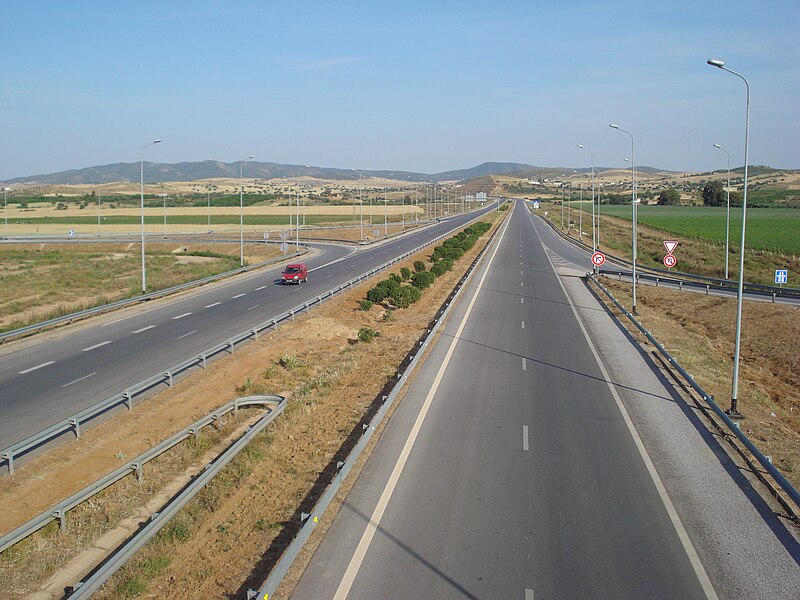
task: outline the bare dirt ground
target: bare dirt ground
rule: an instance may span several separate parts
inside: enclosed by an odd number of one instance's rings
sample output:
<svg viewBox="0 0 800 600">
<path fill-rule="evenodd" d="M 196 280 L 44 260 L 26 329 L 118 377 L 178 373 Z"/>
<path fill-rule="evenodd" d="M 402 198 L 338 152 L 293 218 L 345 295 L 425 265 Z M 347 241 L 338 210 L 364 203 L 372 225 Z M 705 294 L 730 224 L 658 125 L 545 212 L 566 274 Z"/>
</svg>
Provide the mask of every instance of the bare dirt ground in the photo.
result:
<svg viewBox="0 0 800 600">
<path fill-rule="evenodd" d="M 800 333 L 800 307 L 744 300 L 743 304 L 739 392 L 739 409 L 746 417 L 741 423 L 742 428 L 764 454 L 772 456 L 773 462 L 796 487 L 800 484 L 800 355 L 797 344 Z M 730 406 L 734 345 L 736 300 L 641 285 L 637 288 L 637 309 L 640 314 L 640 320 L 707 392 L 713 395 L 724 410 Z M 629 284 L 602 277 L 602 282 L 622 304 L 629 308 L 631 291 Z M 621 321 L 627 325 L 628 320 L 623 316 Z M 637 332 L 637 339 L 645 340 Z"/>
<path fill-rule="evenodd" d="M 479 249 L 480 243 L 456 263 L 454 270 L 442 276 L 411 309 L 391 311 L 379 305 L 368 311 L 357 310 L 357 303 L 376 281 L 367 283 L 211 365 L 209 369 L 144 402 L 140 407 L 85 432 L 81 440 L 68 443 L 21 467 L 15 479 L 0 479 L 0 530 L 5 531 L 27 519 L 236 396 L 257 393 L 278 393 L 290 399 L 285 413 L 183 510 L 173 523 L 106 585 L 99 597 L 129 597 L 140 594 L 168 598 L 179 592 L 183 598 L 240 597 L 247 586 L 256 587 L 296 530 L 298 511 L 312 505 L 317 494 L 317 482 L 347 438 L 353 436 L 365 411 L 395 373 L 396 366 L 416 342 L 438 307 Z M 200 437 L 203 445 L 181 450 L 179 456 L 147 468 L 142 486 L 130 480 L 107 496 L 99 497 L 70 513 L 70 527 L 59 535 L 52 526 L 0 556 L 0 585 L 9 598 L 23 597 L 128 513 L 131 505 L 143 504 L 216 441 L 213 435 Z M 370 343 L 358 342 L 358 331 L 366 326 L 381 334 Z M 430 249 L 396 267 L 407 266 L 430 255 Z"/>
</svg>

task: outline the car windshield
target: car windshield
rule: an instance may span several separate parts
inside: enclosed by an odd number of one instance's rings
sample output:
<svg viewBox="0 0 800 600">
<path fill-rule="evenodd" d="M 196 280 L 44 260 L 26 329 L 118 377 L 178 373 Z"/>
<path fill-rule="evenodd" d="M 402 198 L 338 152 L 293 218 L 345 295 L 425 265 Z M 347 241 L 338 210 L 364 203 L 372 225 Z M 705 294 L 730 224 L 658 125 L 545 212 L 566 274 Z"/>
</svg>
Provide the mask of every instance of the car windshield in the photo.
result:
<svg viewBox="0 0 800 600">
<path fill-rule="evenodd" d="M 300 272 L 300 268 L 296 267 L 288 267 L 285 271 L 285 273 L 289 274 L 298 273 Z"/>
</svg>

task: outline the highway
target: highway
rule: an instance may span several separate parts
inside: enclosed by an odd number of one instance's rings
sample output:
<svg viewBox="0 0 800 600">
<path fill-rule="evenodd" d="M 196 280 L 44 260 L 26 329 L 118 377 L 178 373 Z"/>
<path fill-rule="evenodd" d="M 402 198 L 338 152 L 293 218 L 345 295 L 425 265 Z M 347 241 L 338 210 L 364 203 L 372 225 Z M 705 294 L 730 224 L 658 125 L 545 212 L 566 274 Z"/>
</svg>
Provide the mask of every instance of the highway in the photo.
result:
<svg viewBox="0 0 800 600">
<path fill-rule="evenodd" d="M 308 283 L 297 286 L 277 285 L 281 268 L 277 267 L 234 278 L 168 299 L 144 304 L 48 334 L 8 344 L 0 350 L 0 448 L 4 448 L 167 368 L 265 320 L 271 318 L 444 233 L 458 230 L 479 213 L 459 215 L 373 247 L 361 248 L 356 252 L 352 247 L 329 244 L 315 244 L 325 251 L 307 261 L 311 270 Z M 481 210 L 494 210 L 492 205 Z"/>
<path fill-rule="evenodd" d="M 583 322 L 611 321 L 587 293 L 576 304 L 555 271 L 574 274 L 590 263 L 518 203 L 420 371 L 415 377 L 295 589 L 292 599 L 489 598 L 530 600 L 592 598 L 636 599 L 795 598 L 800 586 L 798 543 L 777 520 L 743 490 L 749 489 L 709 444 L 664 385 L 615 326 L 607 330 L 617 345 L 609 372 L 600 357 L 605 345 Z M 646 431 L 640 435 L 634 422 L 647 422 Z M 567 285 L 580 290 L 580 281 L 573 276 Z M 663 440 L 659 426 L 669 426 Z"/>
</svg>

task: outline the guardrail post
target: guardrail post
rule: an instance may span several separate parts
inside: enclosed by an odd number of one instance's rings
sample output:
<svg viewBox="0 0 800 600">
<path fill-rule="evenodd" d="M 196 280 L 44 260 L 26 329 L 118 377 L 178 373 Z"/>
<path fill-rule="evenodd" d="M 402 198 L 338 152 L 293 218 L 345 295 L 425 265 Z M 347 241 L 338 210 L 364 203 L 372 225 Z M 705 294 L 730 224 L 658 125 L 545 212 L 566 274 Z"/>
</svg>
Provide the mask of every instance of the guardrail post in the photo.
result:
<svg viewBox="0 0 800 600">
<path fill-rule="evenodd" d="M 277 330 L 277 323 L 276 319 L 273 318 L 272 321 L 272 325 L 274 330 Z"/>
<path fill-rule="evenodd" d="M 203 353 L 198 356 L 198 357 L 202 362 L 202 368 L 205 370 L 207 367 L 207 358 L 205 353 Z"/>
<path fill-rule="evenodd" d="M 76 438 L 80 439 L 81 435 L 80 429 L 80 425 L 79 421 L 75 418 L 70 418 L 69 421 L 70 424 L 73 428 Z"/>
<path fill-rule="evenodd" d="M 294 312 L 295 311 L 291 310 L 289 311 L 291 320 L 294 320 Z"/>
<path fill-rule="evenodd" d="M 774 291 L 772 294 L 772 303 L 775 303 L 776 299 L 776 294 Z"/>
<path fill-rule="evenodd" d="M 679 290 L 682 291 L 683 287 L 683 282 L 681 279 L 679 282 Z"/>
<path fill-rule="evenodd" d="M 307 313 L 309 312 L 309 306 L 307 301 L 304 305 L 306 310 L 306 314 Z"/>
<path fill-rule="evenodd" d="M 659 282 L 659 278 L 657 276 L 655 279 L 655 287 L 658 287 Z"/>
<path fill-rule="evenodd" d="M 7 463 L 9 473 L 10 477 L 14 475 L 14 457 L 12 451 L 7 451 L 2 453 L 2 457 Z"/>
<path fill-rule="evenodd" d="M 131 468 L 134 472 L 137 483 L 141 483 L 143 476 L 143 464 L 136 462 L 131 464 Z"/>
<path fill-rule="evenodd" d="M 193 427 L 189 429 L 189 433 L 192 435 L 194 439 L 198 439 L 200 435 L 200 429 L 198 428 Z"/>
<path fill-rule="evenodd" d="M 709 291 L 710 287 L 709 285 L 706 285 L 706 295 L 709 295 Z"/>
<path fill-rule="evenodd" d="M 212 415 L 212 427 L 218 431 L 221 429 L 221 416 L 217 413 L 216 413 Z"/>
<path fill-rule="evenodd" d="M 128 409 L 128 410 L 132 410 L 132 395 L 129 390 L 128 391 L 123 392 L 124 403 Z"/>
<path fill-rule="evenodd" d="M 57 509 L 52 513 L 52 517 L 59 521 L 59 531 L 63 531 L 66 530 L 66 512 L 62 509 Z"/>
<path fill-rule="evenodd" d="M 229 347 L 231 355 L 232 354 L 234 353 L 234 342 L 231 340 L 227 340 L 227 344 Z"/>
<path fill-rule="evenodd" d="M 254 339 L 258 339 L 258 330 L 254 328 L 250 330 L 250 331 L 253 336 Z"/>
<path fill-rule="evenodd" d="M 165 371 L 164 374 L 167 377 L 168 381 L 168 386 L 172 387 L 173 385 L 173 376 L 172 371 Z"/>
</svg>

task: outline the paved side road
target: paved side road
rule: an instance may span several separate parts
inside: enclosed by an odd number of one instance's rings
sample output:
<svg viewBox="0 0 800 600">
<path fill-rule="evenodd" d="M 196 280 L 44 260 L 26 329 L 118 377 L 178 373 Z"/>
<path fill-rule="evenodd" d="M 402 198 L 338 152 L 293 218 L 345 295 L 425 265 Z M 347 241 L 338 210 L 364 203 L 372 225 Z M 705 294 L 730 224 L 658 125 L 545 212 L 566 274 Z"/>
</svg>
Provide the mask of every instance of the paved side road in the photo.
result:
<svg viewBox="0 0 800 600">
<path fill-rule="evenodd" d="M 296 589 L 293 598 L 759 598 L 798 598 L 798 543 L 734 472 L 690 413 L 655 374 L 576 277 L 558 279 L 534 223 L 522 206 L 516 208 L 500 241 L 493 248 L 395 414 Z"/>
</svg>

